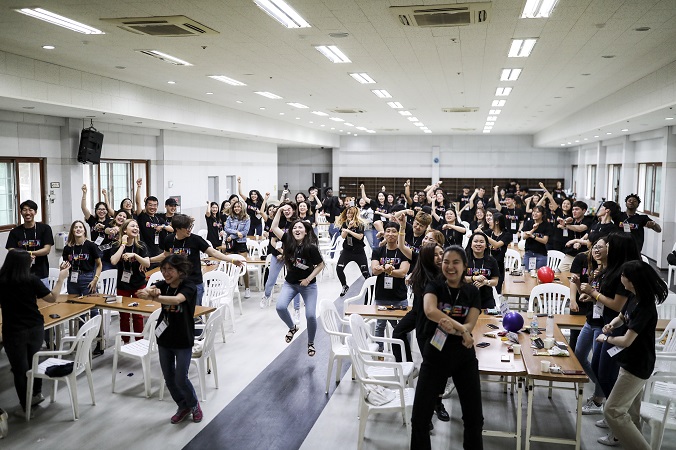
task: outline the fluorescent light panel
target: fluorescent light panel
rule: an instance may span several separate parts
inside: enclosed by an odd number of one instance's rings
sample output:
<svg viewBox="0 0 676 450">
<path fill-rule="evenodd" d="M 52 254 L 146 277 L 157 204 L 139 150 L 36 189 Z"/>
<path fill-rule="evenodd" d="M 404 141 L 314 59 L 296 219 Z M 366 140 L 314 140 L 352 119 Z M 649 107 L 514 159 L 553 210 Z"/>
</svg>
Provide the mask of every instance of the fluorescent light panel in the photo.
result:
<svg viewBox="0 0 676 450">
<path fill-rule="evenodd" d="M 357 81 L 362 84 L 372 84 L 377 82 L 366 73 L 349 73 L 350 76 Z"/>
<path fill-rule="evenodd" d="M 495 116 L 488 116 L 487 118 L 487 122 L 488 121 L 494 122 L 497 121 L 497 117 Z"/>
<path fill-rule="evenodd" d="M 382 98 L 392 98 L 391 94 L 389 94 L 389 92 L 383 89 L 376 89 L 370 91 L 375 94 L 377 97 Z"/>
<path fill-rule="evenodd" d="M 425 125 L 421 122 L 415 122 L 414 125 L 419 127 L 423 127 Z"/>
<path fill-rule="evenodd" d="M 305 109 L 309 108 L 309 107 L 303 104 L 295 102 L 290 102 L 286 104 L 300 109 Z"/>
<path fill-rule="evenodd" d="M 309 23 L 298 14 L 295 10 L 282 0 L 254 0 L 254 3 L 265 12 L 284 26 L 288 28 L 307 28 L 311 27 Z"/>
<path fill-rule="evenodd" d="M 230 85 L 237 86 L 246 86 L 246 84 L 228 77 L 221 75 L 210 75 L 212 76 L 208 76 L 208 77 L 213 79 Z"/>
<path fill-rule="evenodd" d="M 344 122 L 344 119 L 336 117 L 331 117 L 328 119 L 334 121 L 339 122 Z"/>
<path fill-rule="evenodd" d="M 501 75 L 500 80 L 503 81 L 515 81 L 519 78 L 520 74 L 522 71 L 522 69 L 503 69 Z"/>
<path fill-rule="evenodd" d="M 14 10 L 20 13 L 64 28 L 84 34 L 105 34 L 103 31 L 65 17 L 40 8 L 24 8 Z"/>
<path fill-rule="evenodd" d="M 192 64 L 188 62 L 167 54 L 156 50 L 136 50 L 139 52 L 153 57 L 174 65 L 185 66 L 192 66 Z"/>
<path fill-rule="evenodd" d="M 388 102 L 387 105 L 394 109 L 399 109 L 403 108 L 403 105 L 399 102 Z"/>
<path fill-rule="evenodd" d="M 281 99 L 283 98 L 279 96 L 270 92 L 264 91 L 255 91 L 254 93 L 270 99 Z"/>
<path fill-rule="evenodd" d="M 320 111 L 313 111 L 310 113 L 320 116 L 327 116 L 330 114 Z"/>
<path fill-rule="evenodd" d="M 531 39 L 513 39 L 508 55 L 510 57 L 528 57 L 532 51 L 537 39 L 529 38 Z"/>
<path fill-rule="evenodd" d="M 501 113 L 501 109 L 491 109 L 490 111 L 489 109 L 489 114 L 492 115 L 499 115 Z"/>
<path fill-rule="evenodd" d="M 501 88 L 497 88 L 496 91 L 495 95 L 498 96 L 507 96 L 511 93 L 512 89 L 511 87 L 499 87 Z"/>
<path fill-rule="evenodd" d="M 361 126 L 360 127 L 356 127 L 356 129 L 364 131 L 365 131 L 369 130 L 365 127 Z"/>
<path fill-rule="evenodd" d="M 315 48 L 332 62 L 335 63 L 351 63 L 351 61 L 338 47 L 333 45 L 327 46 L 315 46 Z"/>
<path fill-rule="evenodd" d="M 506 100 L 493 100 L 492 102 L 492 106 L 495 107 L 501 107 L 505 106 Z"/>
<path fill-rule="evenodd" d="M 521 18 L 546 18 L 550 16 L 558 0 L 527 0 L 526 4 L 522 13 Z"/>
<path fill-rule="evenodd" d="M 405 110 L 403 111 L 399 111 L 399 113 L 403 116 L 410 116 L 413 114 L 409 111 Z"/>
<path fill-rule="evenodd" d="M 408 117 L 408 120 L 412 122 L 417 122 L 420 120 L 416 117 L 412 116 L 413 117 Z"/>
</svg>

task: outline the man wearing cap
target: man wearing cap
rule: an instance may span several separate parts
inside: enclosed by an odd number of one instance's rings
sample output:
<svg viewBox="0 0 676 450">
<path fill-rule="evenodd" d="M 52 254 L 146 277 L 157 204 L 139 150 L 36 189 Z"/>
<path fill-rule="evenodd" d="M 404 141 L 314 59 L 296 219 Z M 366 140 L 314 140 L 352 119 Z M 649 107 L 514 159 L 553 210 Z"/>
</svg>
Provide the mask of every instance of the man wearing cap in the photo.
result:
<svg viewBox="0 0 676 450">
<path fill-rule="evenodd" d="M 644 228 L 646 227 L 651 229 L 658 233 L 662 231 L 661 227 L 647 215 L 639 214 L 636 211 L 641 202 L 640 198 L 637 194 L 631 193 L 625 198 L 626 210 L 625 212 L 621 213 L 621 219 L 618 227 L 625 232 L 630 232 L 638 247 L 639 253 L 642 251 L 644 240 Z"/>
<path fill-rule="evenodd" d="M 6 244 L 6 249 L 23 249 L 29 252 L 33 261 L 31 267 L 31 273 L 41 279 L 46 286 L 48 286 L 49 268 L 48 256 L 54 243 L 53 235 L 51 227 L 44 223 L 35 222 L 35 216 L 39 207 L 33 200 L 26 200 L 20 204 L 20 210 L 24 223 L 16 227 L 9 232 Z"/>
<path fill-rule="evenodd" d="M 327 187 L 325 190 L 325 198 L 322 205 L 323 210 L 329 224 L 329 233 L 332 239 L 340 230 L 334 226 L 335 218 L 341 214 L 342 209 L 339 198 L 333 196 L 333 192 L 332 187 Z"/>
<path fill-rule="evenodd" d="M 172 219 L 176 213 L 176 211 L 178 204 L 177 199 L 170 197 L 165 202 L 165 212 L 163 216 L 164 220 L 164 226 L 160 234 L 160 243 L 163 243 L 166 237 L 170 234 L 174 232 L 174 230 L 171 225 Z"/>
</svg>

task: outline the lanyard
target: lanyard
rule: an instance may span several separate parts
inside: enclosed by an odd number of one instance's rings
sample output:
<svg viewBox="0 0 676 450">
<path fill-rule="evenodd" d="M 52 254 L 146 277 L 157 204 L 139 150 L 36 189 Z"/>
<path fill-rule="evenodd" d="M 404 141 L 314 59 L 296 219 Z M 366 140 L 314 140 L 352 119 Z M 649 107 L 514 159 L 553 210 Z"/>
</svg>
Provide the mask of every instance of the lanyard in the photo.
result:
<svg viewBox="0 0 676 450">
<path fill-rule="evenodd" d="M 29 244 L 30 241 L 27 237 L 26 232 L 26 228 L 24 227 L 23 226 L 24 244 L 25 250 L 28 251 L 31 246 Z M 37 240 L 37 223 L 33 229 L 34 231 L 34 238 L 32 241 L 36 242 Z"/>
<path fill-rule="evenodd" d="M 133 266 L 133 261 L 124 261 L 123 259 L 123 271 L 132 272 Z M 132 243 L 132 249 L 131 253 L 135 253 L 135 245 L 136 244 Z M 126 245 L 123 253 L 127 253 L 126 249 Z M 127 264 L 129 264 L 129 267 L 127 267 Z"/>
<path fill-rule="evenodd" d="M 77 244 L 73 245 L 73 248 L 71 258 L 72 265 L 71 270 L 74 271 L 79 272 L 81 262 L 80 258 L 84 250 L 84 243 L 80 245 L 80 251 L 76 257 L 75 253 L 75 249 L 78 245 Z M 77 261 L 77 270 L 74 266 L 75 261 Z"/>
<path fill-rule="evenodd" d="M 172 253 L 175 248 L 177 248 L 176 245 L 175 240 L 176 242 L 176 235 L 174 234 L 173 242 L 172 245 L 173 245 L 172 249 Z M 186 242 L 187 238 L 182 240 L 182 246 L 178 248 L 180 248 L 184 249 L 185 247 Z"/>
</svg>

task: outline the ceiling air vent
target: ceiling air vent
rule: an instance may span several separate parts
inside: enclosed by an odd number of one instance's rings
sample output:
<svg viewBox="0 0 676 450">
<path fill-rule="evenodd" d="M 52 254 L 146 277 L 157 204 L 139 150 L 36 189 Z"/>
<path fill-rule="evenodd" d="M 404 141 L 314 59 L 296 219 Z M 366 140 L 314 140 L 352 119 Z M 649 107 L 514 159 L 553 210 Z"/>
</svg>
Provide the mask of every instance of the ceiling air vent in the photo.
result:
<svg viewBox="0 0 676 450">
<path fill-rule="evenodd" d="M 400 6 L 390 7 L 390 11 L 396 16 L 403 25 L 417 27 L 438 27 L 461 26 L 489 22 L 492 7 L 490 2 L 482 2 L 480 3 L 472 3 L 445 5 L 432 5 Z"/>
<path fill-rule="evenodd" d="M 459 132 L 471 132 L 476 131 L 476 128 L 453 128 L 450 130 L 454 131 Z"/>
<path fill-rule="evenodd" d="M 476 112 L 480 109 L 477 107 L 453 107 L 449 108 L 442 108 L 442 111 L 446 113 L 469 113 Z"/>
<path fill-rule="evenodd" d="M 349 114 L 364 113 L 365 111 L 366 110 L 356 109 L 332 109 L 331 112 L 339 114 Z"/>
<path fill-rule="evenodd" d="M 195 36 L 209 34 L 220 34 L 217 31 L 203 25 L 185 16 L 164 16 L 161 17 L 112 18 L 102 19 L 101 20 L 115 25 L 124 30 L 137 34 L 161 37 L 172 37 Z"/>
</svg>

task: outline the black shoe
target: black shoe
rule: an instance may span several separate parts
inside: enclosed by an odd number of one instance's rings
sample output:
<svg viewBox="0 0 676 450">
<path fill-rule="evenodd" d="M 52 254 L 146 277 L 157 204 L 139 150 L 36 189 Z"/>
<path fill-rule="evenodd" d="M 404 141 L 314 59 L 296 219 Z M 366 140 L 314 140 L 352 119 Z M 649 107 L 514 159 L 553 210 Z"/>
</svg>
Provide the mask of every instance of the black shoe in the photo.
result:
<svg viewBox="0 0 676 450">
<path fill-rule="evenodd" d="M 349 287 L 348 285 L 344 285 L 341 292 L 340 296 L 342 297 L 345 296 L 349 289 Z"/>
<path fill-rule="evenodd" d="M 100 348 L 100 345 L 97 345 L 95 349 L 92 352 L 92 357 L 97 357 L 104 354 L 104 350 Z"/>
<path fill-rule="evenodd" d="M 443 404 L 443 403 L 439 402 L 435 407 L 435 412 L 437 416 L 440 421 L 446 422 L 450 421 L 450 417 Z"/>
</svg>

